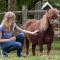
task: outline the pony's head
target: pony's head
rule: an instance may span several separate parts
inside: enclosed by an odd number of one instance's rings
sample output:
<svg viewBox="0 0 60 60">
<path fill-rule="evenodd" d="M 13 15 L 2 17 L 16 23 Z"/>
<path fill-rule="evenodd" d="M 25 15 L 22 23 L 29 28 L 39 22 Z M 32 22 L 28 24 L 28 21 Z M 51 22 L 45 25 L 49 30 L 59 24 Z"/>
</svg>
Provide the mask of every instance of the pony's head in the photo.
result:
<svg viewBox="0 0 60 60">
<path fill-rule="evenodd" d="M 47 12 L 47 17 L 49 21 L 53 26 L 53 27 L 58 23 L 55 21 L 58 21 L 59 15 L 59 11 L 55 8 L 51 8 L 53 9 L 49 9 Z"/>
<path fill-rule="evenodd" d="M 58 18 L 59 11 L 55 8 L 51 8 L 53 9 L 49 9 L 47 13 L 48 19 L 51 20 L 53 19 L 54 20 Z"/>
</svg>

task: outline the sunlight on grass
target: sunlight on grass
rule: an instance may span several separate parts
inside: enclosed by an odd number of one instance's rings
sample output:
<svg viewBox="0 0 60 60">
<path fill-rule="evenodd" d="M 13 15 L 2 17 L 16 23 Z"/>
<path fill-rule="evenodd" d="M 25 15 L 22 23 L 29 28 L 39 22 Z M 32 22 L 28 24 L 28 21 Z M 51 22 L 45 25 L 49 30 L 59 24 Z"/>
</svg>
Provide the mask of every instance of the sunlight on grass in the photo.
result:
<svg viewBox="0 0 60 60">
<path fill-rule="evenodd" d="M 58 50 L 54 50 L 50 52 L 52 53 L 48 56 L 49 55 L 44 55 L 40 56 L 38 55 L 39 56 L 34 56 L 30 55 L 25 57 L 20 57 L 20 58 L 15 55 L 17 54 L 13 52 L 9 54 L 11 56 L 7 58 L 5 58 L 0 55 L 0 60 L 60 60 L 60 52 Z"/>
<path fill-rule="evenodd" d="M 21 58 L 16 57 L 4 58 L 0 57 L 0 60 L 60 60 L 60 56 L 56 55 L 52 56 L 51 55 L 49 56 L 35 56 L 23 57 L 19 57 Z"/>
</svg>

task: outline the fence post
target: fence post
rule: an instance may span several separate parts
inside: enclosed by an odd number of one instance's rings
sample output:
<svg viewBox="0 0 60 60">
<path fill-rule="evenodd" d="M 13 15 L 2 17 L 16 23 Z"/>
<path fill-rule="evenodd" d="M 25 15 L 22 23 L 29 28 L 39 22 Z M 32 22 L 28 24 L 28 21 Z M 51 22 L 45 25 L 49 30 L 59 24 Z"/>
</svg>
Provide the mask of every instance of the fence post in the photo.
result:
<svg viewBox="0 0 60 60">
<path fill-rule="evenodd" d="M 11 6 L 10 5 L 10 0 L 8 0 L 8 11 L 9 11 Z"/>
<path fill-rule="evenodd" d="M 27 6 L 23 5 L 25 6 L 22 6 L 22 23 L 24 23 L 27 19 L 27 9 L 28 11 Z"/>
<path fill-rule="evenodd" d="M 41 12 L 36 12 L 34 16 L 34 19 L 40 20 L 41 16 Z M 35 10 L 41 10 L 41 1 L 40 1 L 36 3 L 35 6 Z"/>
</svg>

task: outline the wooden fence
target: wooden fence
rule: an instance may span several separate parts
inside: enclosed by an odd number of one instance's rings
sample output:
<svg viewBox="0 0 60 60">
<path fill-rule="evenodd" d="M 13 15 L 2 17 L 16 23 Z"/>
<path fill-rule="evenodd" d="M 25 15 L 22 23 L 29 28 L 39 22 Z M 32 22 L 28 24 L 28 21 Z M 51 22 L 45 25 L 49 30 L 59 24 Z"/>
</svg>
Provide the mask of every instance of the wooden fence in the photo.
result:
<svg viewBox="0 0 60 60">
<path fill-rule="evenodd" d="M 22 15 L 22 22 L 24 23 L 27 19 L 28 15 L 34 15 L 36 13 L 45 13 L 47 11 L 45 10 L 27 10 L 27 9 L 23 7 L 22 11 L 12 11 L 16 14 L 18 14 Z M 60 32 L 60 28 L 59 29 L 59 31 L 57 31 L 56 32 L 56 36 L 57 34 L 60 38 L 60 33 L 58 32 Z M 3 15 L 7 12 L 1 12 L 0 15 Z M 59 27 L 60 27 L 60 24 L 59 22 L 58 28 Z M 60 10 L 59 9 L 59 11 L 60 11 Z"/>
</svg>

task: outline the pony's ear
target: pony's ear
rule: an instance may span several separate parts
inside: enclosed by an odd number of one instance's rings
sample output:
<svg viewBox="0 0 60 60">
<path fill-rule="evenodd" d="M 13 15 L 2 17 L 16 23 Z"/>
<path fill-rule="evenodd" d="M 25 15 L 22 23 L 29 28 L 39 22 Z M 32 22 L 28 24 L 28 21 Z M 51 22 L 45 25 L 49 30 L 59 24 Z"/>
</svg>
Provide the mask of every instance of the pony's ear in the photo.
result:
<svg viewBox="0 0 60 60">
<path fill-rule="evenodd" d="M 53 8 L 57 11 L 58 16 L 59 14 L 59 10 L 57 8 Z"/>
<path fill-rule="evenodd" d="M 56 9 L 57 11 L 57 8 L 53 8 Z"/>
<path fill-rule="evenodd" d="M 51 18 L 53 12 L 51 11 L 54 9 L 51 8 L 47 10 L 47 14 L 48 18 Z"/>
<path fill-rule="evenodd" d="M 50 7 L 49 9 L 46 10 L 49 11 Z"/>
<path fill-rule="evenodd" d="M 46 13 L 48 13 L 49 9 L 48 10 L 47 8 Z"/>
<path fill-rule="evenodd" d="M 47 8 L 46 14 L 47 12 L 49 16 L 50 13 L 49 10 L 50 12 L 50 8 L 48 10 Z"/>
<path fill-rule="evenodd" d="M 47 11 L 48 12 L 51 8 L 48 8 Z"/>
</svg>

